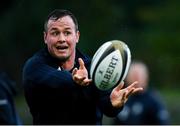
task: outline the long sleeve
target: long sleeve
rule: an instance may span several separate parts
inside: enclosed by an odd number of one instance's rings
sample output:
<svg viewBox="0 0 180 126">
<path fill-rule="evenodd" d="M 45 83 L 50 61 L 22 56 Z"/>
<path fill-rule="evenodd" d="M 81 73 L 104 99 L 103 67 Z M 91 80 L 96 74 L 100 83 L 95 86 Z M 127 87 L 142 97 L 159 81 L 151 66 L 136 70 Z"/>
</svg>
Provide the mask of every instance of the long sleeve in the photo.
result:
<svg viewBox="0 0 180 126">
<path fill-rule="evenodd" d="M 59 71 L 57 63 L 50 55 L 46 55 L 42 53 L 35 55 L 27 61 L 24 67 L 23 72 L 23 80 L 25 97 L 33 117 L 33 124 L 101 124 L 103 112 L 104 113 L 109 116 L 115 116 L 120 110 L 112 107 L 109 97 L 109 92 L 102 92 L 97 89 L 93 83 L 87 86 L 81 86 L 77 84 L 73 81 L 72 76 L 70 71 L 63 70 Z M 75 67 L 79 68 L 78 59 L 80 57 L 82 58 L 88 71 L 90 67 L 90 59 L 82 55 L 77 52 L 75 63 Z"/>
<path fill-rule="evenodd" d="M 66 71 L 60 71 L 42 62 L 38 61 L 34 63 L 33 61 L 29 61 L 25 66 L 24 68 L 23 75 L 23 83 L 24 81 L 26 85 L 27 80 L 28 81 L 32 82 L 30 83 L 34 83 L 38 84 L 35 86 L 48 86 L 50 88 L 54 88 L 63 87 L 73 86 L 74 83 L 73 82 L 72 77 L 70 72 Z"/>
<path fill-rule="evenodd" d="M 111 90 L 109 91 L 101 92 L 100 95 L 99 105 L 102 111 L 105 115 L 110 117 L 114 117 L 122 110 L 123 106 L 119 108 L 117 108 L 113 107 L 110 100 L 110 96 Z"/>
<path fill-rule="evenodd" d="M 0 76 L 0 124 L 3 125 L 16 125 L 21 124 L 19 116 L 16 110 L 16 107 L 14 103 L 14 96 L 16 92 L 15 91 L 15 85 L 14 81 L 11 80 L 5 73 L 1 73 Z"/>
</svg>

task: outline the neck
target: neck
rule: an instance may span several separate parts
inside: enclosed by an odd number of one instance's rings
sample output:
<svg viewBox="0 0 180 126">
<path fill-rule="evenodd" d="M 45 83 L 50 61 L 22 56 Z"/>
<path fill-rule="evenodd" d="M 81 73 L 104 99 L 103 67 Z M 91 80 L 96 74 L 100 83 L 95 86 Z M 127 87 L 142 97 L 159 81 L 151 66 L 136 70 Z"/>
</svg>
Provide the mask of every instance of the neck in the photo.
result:
<svg viewBox="0 0 180 126">
<path fill-rule="evenodd" d="M 69 71 L 70 70 L 74 67 L 74 61 L 67 61 L 65 62 L 60 64 L 60 66 L 64 69 Z"/>
</svg>

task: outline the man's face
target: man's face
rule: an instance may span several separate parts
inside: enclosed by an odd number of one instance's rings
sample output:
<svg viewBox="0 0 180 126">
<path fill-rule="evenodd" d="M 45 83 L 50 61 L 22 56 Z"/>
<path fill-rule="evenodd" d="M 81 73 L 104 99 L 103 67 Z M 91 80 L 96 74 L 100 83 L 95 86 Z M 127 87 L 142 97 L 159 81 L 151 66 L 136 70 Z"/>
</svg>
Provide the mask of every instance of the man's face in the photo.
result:
<svg viewBox="0 0 180 126">
<path fill-rule="evenodd" d="M 64 16 L 55 21 L 56 20 L 49 20 L 47 24 L 47 32 L 44 32 L 44 40 L 47 45 L 48 49 L 49 52 L 52 56 L 64 61 L 69 60 L 75 55 L 75 50 L 76 44 L 79 40 L 79 31 L 76 31 L 75 29 L 75 25 L 72 19 L 68 16 Z"/>
<path fill-rule="evenodd" d="M 130 67 L 130 68 L 126 79 L 129 84 L 133 83 L 134 81 L 138 81 L 137 87 L 143 87 L 144 90 L 147 86 L 148 82 L 148 75 L 146 71 L 145 66 L 144 66 L 140 64 L 135 64 Z"/>
</svg>

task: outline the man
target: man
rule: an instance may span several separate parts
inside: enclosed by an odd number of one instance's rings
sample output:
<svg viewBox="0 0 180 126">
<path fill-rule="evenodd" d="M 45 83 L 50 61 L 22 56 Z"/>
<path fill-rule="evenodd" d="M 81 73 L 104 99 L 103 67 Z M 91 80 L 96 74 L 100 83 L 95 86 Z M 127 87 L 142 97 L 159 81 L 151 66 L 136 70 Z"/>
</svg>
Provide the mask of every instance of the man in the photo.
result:
<svg viewBox="0 0 180 126">
<path fill-rule="evenodd" d="M 143 92 L 138 93 L 130 97 L 125 105 L 123 109 L 118 115 L 116 119 L 116 124 L 125 125 L 133 125 L 131 124 L 138 125 L 165 125 L 169 124 L 169 115 L 162 100 L 157 92 L 158 91 L 153 90 L 148 87 L 149 81 L 149 74 L 147 66 L 142 62 L 140 61 L 133 61 L 131 65 L 126 79 L 127 83 L 127 84 L 131 84 L 131 82 L 136 81 L 134 80 L 138 81 L 138 85 L 141 87 L 143 87 Z"/>
<path fill-rule="evenodd" d="M 16 109 L 14 101 L 14 96 L 15 96 L 17 92 L 14 81 L 11 80 L 8 75 L 4 72 L 0 72 L 0 125 L 21 125 L 21 121 L 17 112 Z"/>
<path fill-rule="evenodd" d="M 25 96 L 33 118 L 33 124 L 101 124 L 103 113 L 109 116 L 115 116 L 121 109 L 123 105 L 127 100 L 128 96 L 134 93 L 142 90 L 142 88 L 135 88 L 136 82 L 127 88 L 121 90 L 124 84 L 120 84 L 111 91 L 101 91 L 96 88 L 91 79 L 89 79 L 89 71 L 91 62 L 89 57 L 83 54 L 76 48 L 76 44 L 78 43 L 80 34 L 77 21 L 74 15 L 70 12 L 66 10 L 55 10 L 50 13 L 45 22 L 44 27 L 44 40 L 46 47 L 37 53 L 27 61 L 24 67 L 23 72 L 23 81 L 25 93 Z"/>
</svg>

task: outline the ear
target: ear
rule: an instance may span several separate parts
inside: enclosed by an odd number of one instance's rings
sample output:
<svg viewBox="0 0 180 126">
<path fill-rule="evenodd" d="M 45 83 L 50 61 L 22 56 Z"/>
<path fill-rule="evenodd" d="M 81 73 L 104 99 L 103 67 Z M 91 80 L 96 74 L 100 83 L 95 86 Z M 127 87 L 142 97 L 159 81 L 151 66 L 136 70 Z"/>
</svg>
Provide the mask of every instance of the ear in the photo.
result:
<svg viewBox="0 0 180 126">
<path fill-rule="evenodd" d="M 80 42 L 79 41 L 80 33 L 78 30 L 76 33 L 76 40 L 77 38 L 76 43 Z"/>
<path fill-rule="evenodd" d="M 48 33 L 44 32 L 44 43 L 47 44 L 47 39 L 46 41 L 47 35 L 47 34 Z"/>
</svg>

